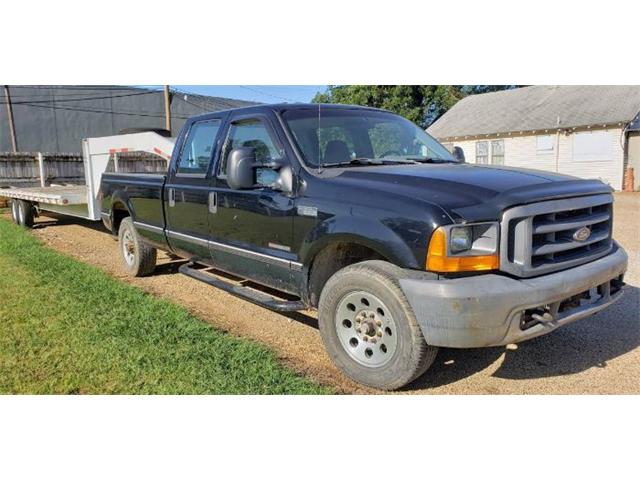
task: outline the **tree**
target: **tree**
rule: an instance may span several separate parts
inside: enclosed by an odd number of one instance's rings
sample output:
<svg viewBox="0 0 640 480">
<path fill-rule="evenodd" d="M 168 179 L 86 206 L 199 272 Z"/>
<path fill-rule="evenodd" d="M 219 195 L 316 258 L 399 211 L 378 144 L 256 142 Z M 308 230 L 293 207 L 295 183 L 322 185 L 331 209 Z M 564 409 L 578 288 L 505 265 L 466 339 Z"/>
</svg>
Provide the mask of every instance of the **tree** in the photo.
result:
<svg viewBox="0 0 640 480">
<path fill-rule="evenodd" d="M 460 86 L 450 85 L 345 85 L 337 86 L 328 86 L 327 91 L 318 93 L 312 101 L 316 103 L 333 103 L 363 105 L 390 110 L 403 116 L 424 128 L 426 128 L 462 98 L 468 95 L 508 89 L 518 87 L 511 85 L 464 85 Z"/>
</svg>

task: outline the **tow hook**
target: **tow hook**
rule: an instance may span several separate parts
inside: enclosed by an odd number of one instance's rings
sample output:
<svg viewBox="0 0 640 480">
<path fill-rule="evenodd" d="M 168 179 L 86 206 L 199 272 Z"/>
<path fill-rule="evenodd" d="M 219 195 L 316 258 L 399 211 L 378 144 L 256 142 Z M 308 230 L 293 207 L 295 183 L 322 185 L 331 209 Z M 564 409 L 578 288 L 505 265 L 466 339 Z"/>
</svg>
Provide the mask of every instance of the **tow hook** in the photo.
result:
<svg viewBox="0 0 640 480">
<path fill-rule="evenodd" d="M 550 322 L 555 320 L 555 316 L 551 313 L 551 306 L 545 305 L 546 306 L 529 309 L 524 311 L 521 317 L 520 324 L 521 330 L 525 330 L 534 326 L 540 323 L 545 323 Z"/>
</svg>

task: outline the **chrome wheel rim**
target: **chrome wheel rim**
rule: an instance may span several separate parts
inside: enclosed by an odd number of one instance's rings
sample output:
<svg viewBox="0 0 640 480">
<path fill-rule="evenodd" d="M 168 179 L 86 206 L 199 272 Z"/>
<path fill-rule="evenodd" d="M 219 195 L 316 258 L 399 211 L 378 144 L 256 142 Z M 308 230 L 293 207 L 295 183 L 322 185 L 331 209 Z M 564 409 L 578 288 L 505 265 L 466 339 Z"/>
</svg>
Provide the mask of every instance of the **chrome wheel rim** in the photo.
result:
<svg viewBox="0 0 640 480">
<path fill-rule="evenodd" d="M 360 364 L 369 367 L 380 367 L 389 362 L 394 356 L 397 346 L 397 331 L 395 322 L 390 311 L 382 301 L 373 294 L 363 291 L 356 291 L 347 294 L 341 299 L 336 310 L 335 325 L 338 338 L 343 348 L 351 358 Z"/>
<path fill-rule="evenodd" d="M 13 221 L 16 223 L 20 222 L 19 221 L 18 206 L 17 202 L 13 201 L 12 202 L 12 213 Z"/>
<path fill-rule="evenodd" d="M 130 266 L 134 264 L 135 258 L 135 245 L 134 241 L 133 236 L 130 230 L 126 230 L 123 235 L 122 248 L 123 257 L 126 263 Z"/>
</svg>

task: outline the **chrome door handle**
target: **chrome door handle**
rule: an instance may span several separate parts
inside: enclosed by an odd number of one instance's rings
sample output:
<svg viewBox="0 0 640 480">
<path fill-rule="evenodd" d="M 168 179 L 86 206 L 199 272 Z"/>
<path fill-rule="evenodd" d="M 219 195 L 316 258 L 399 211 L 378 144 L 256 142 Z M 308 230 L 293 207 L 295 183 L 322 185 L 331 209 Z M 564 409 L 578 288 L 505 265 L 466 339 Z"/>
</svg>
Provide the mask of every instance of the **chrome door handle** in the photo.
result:
<svg viewBox="0 0 640 480">
<path fill-rule="evenodd" d="M 174 207 L 175 205 L 175 191 L 173 188 L 169 188 L 168 193 L 168 199 L 169 207 Z"/>
<path fill-rule="evenodd" d="M 217 213 L 217 192 L 213 191 L 211 191 L 210 193 L 209 191 L 208 202 L 208 208 L 209 212 L 213 214 Z"/>
</svg>

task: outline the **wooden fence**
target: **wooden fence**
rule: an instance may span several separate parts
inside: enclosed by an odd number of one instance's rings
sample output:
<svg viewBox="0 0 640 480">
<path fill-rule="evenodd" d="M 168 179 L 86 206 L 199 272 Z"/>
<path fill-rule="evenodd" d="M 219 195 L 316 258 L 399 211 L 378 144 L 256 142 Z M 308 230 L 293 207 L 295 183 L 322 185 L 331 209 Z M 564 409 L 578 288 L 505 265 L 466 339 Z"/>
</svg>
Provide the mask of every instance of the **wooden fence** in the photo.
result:
<svg viewBox="0 0 640 480">
<path fill-rule="evenodd" d="M 18 187 L 39 186 L 52 183 L 69 184 L 84 184 L 84 168 L 82 156 L 78 154 L 50 153 L 37 153 L 21 152 L 19 153 L 0 153 L 0 187 Z"/>
</svg>

